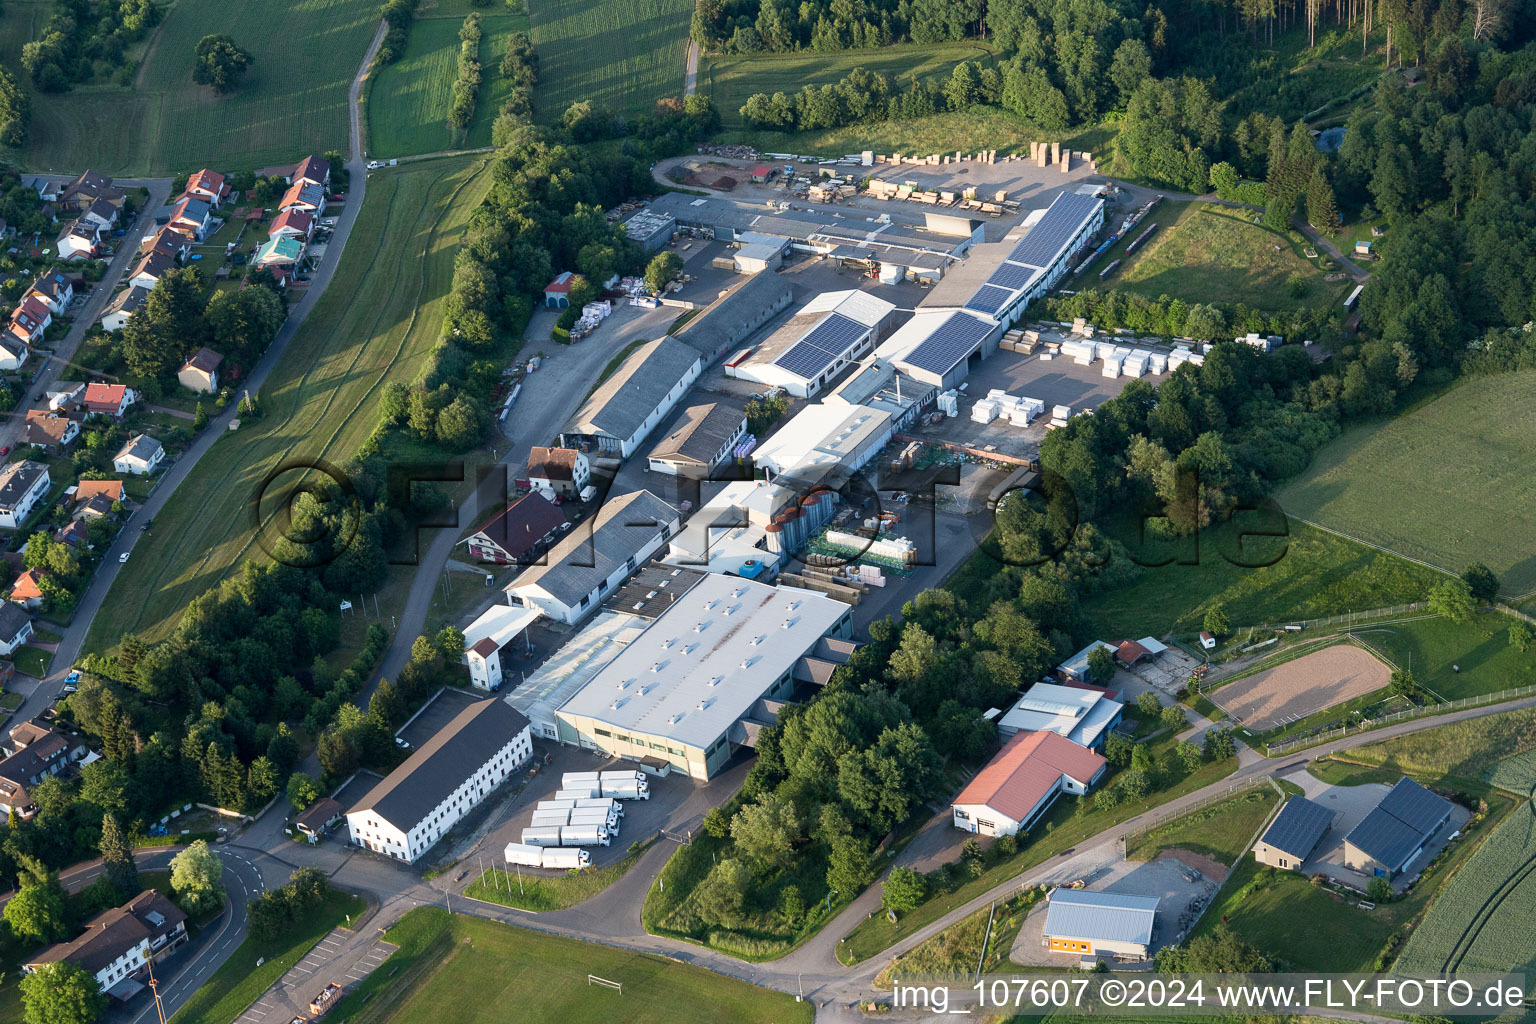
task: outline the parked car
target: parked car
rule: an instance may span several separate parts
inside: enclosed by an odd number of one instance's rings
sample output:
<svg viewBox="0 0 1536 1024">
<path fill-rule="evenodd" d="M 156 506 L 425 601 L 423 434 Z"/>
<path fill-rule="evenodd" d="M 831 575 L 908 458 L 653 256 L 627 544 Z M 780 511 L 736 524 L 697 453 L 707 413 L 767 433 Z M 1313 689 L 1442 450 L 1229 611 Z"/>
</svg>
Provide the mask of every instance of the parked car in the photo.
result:
<svg viewBox="0 0 1536 1024">
<path fill-rule="evenodd" d="M 11 446 L 8 445 L 4 446 L 0 446 L 0 458 L 7 456 L 11 450 Z"/>
<path fill-rule="evenodd" d="M 129 558 L 129 552 L 125 552 L 121 553 L 119 559 L 119 563 L 122 564 L 127 562 Z"/>
<path fill-rule="evenodd" d="M 190 254 L 189 260 L 193 262 L 201 261 L 204 258 L 202 254 L 198 253 Z"/>
</svg>

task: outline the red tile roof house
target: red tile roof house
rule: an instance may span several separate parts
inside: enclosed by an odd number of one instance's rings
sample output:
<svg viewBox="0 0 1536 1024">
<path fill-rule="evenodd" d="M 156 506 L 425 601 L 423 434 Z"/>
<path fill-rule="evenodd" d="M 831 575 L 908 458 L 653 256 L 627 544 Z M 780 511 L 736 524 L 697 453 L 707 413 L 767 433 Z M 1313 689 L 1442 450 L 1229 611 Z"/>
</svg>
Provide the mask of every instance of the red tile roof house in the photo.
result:
<svg viewBox="0 0 1536 1024">
<path fill-rule="evenodd" d="M 153 234 L 145 236 L 141 243 L 139 251 L 142 257 L 146 257 L 152 254 L 158 254 L 171 259 L 188 254 L 191 249 L 191 241 L 187 236 L 162 225 Z"/>
<path fill-rule="evenodd" d="M 215 208 L 219 206 L 231 195 L 231 190 L 227 184 L 223 175 L 208 169 L 203 169 L 190 177 L 183 194 L 205 201 Z"/>
<path fill-rule="evenodd" d="M 1103 756 L 1050 731 L 1026 731 L 1014 735 L 953 801 L 954 827 L 967 832 L 990 836 L 1015 835 L 1025 831 L 1044 814 L 1060 793 L 1085 794 L 1107 771 Z"/>
<path fill-rule="evenodd" d="M 177 232 L 189 235 L 196 241 L 202 241 L 212 226 L 211 206 L 200 198 L 184 197 L 176 203 L 171 213 L 167 226 Z"/>
<path fill-rule="evenodd" d="M 11 333 L 28 344 L 33 344 L 42 337 L 46 329 L 52 323 L 52 311 L 42 298 L 29 292 L 12 312 L 10 322 L 12 328 Z"/>
<path fill-rule="evenodd" d="M 324 189 L 330 186 L 330 164 L 319 156 L 311 155 L 301 160 L 286 177 L 290 183 L 306 182 L 318 185 Z"/>
<path fill-rule="evenodd" d="M 314 221 L 313 215 L 298 208 L 292 208 L 283 211 L 275 218 L 269 231 L 269 235 L 301 239 L 307 241 L 313 233 Z"/>
<path fill-rule="evenodd" d="M 470 555 L 479 561 L 498 564 L 527 563 L 535 558 L 557 538 L 565 519 L 559 508 L 541 494 L 535 492 L 518 499 L 465 540 Z"/>
<path fill-rule="evenodd" d="M 121 419 L 128 409 L 137 399 L 136 392 L 124 385 L 111 385 L 100 383 L 87 384 L 83 401 L 83 408 L 87 414 L 105 415 L 115 419 Z"/>
<path fill-rule="evenodd" d="M 279 210 L 286 211 L 294 208 L 317 216 L 323 213 L 325 205 L 325 194 L 322 186 L 306 181 L 295 181 L 286 192 L 278 204 Z"/>
<path fill-rule="evenodd" d="M 37 609 L 42 603 L 44 595 L 39 585 L 42 570 L 30 569 L 21 573 L 14 582 L 9 600 L 28 609 Z"/>
</svg>

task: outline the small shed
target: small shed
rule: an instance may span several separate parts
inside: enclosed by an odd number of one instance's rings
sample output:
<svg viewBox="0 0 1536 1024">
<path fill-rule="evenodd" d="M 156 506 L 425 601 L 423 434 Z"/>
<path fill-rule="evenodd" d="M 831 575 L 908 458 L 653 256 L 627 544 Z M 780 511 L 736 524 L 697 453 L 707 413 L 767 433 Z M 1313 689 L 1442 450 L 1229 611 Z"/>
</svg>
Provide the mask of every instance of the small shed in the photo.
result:
<svg viewBox="0 0 1536 1024">
<path fill-rule="evenodd" d="M 545 286 L 544 292 L 546 308 L 561 309 L 569 307 L 570 303 L 570 292 L 575 276 L 572 272 L 566 271 L 559 274 Z"/>
<path fill-rule="evenodd" d="M 294 822 L 295 827 L 306 836 L 311 844 L 318 842 L 328 830 L 343 818 L 346 809 L 336 800 L 326 797 L 318 800 L 298 816 Z"/>
</svg>

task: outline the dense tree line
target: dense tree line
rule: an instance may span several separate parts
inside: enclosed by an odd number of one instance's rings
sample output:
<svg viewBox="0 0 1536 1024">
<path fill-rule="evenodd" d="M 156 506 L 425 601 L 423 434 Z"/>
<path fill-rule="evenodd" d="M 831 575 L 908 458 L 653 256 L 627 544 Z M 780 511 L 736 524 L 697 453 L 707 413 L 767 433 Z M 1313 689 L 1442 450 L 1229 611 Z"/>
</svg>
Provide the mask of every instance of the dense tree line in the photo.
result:
<svg viewBox="0 0 1536 1024">
<path fill-rule="evenodd" d="M 0 145 L 19 147 L 25 142 L 31 114 L 30 99 L 9 70 L 0 67 Z"/>
<path fill-rule="evenodd" d="M 408 29 L 420 0 L 388 0 L 380 7 L 380 17 L 386 24 L 386 32 L 374 59 L 374 66 L 378 67 L 394 62 L 404 51 L 407 41 Z"/>
<path fill-rule="evenodd" d="M 194 351 L 207 346 L 225 355 L 230 368 L 251 366 L 272 340 L 286 318 L 286 306 L 269 274 L 259 277 L 272 287 L 252 286 L 232 291 L 217 291 L 205 300 L 206 289 L 201 273 L 194 266 L 168 271 L 153 287 L 143 308 L 114 333 L 112 349 L 130 374 L 163 385 Z"/>
<path fill-rule="evenodd" d="M 37 89 L 43 92 L 63 92 L 75 84 L 117 73 L 122 84 L 128 84 L 133 68 L 125 65 L 126 51 L 131 44 L 141 39 L 159 21 L 162 11 L 152 0 L 54 0 L 54 12 L 35 40 L 25 43 L 21 51 L 21 63 Z"/>
<path fill-rule="evenodd" d="M 532 116 L 534 87 L 538 78 L 538 57 L 532 46 L 531 35 L 519 31 L 511 36 L 499 67 L 500 75 L 512 85 L 511 93 L 498 112 L 498 122 L 502 117 L 524 122 Z"/>
<path fill-rule="evenodd" d="M 482 37 L 481 18 L 479 12 L 471 12 L 464 20 L 459 33 L 461 46 L 457 61 L 457 75 L 452 87 L 452 102 L 447 119 L 447 126 L 452 132 L 461 133 L 467 128 L 473 117 L 482 76 L 479 52 Z"/>
</svg>

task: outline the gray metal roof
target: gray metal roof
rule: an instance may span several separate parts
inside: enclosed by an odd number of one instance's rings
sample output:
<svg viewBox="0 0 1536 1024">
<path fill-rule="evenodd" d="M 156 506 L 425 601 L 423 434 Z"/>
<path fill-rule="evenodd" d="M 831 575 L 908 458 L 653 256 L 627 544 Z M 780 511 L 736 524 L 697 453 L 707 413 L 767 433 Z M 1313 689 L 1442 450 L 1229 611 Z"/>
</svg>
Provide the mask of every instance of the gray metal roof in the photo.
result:
<svg viewBox="0 0 1536 1024">
<path fill-rule="evenodd" d="M 745 418 L 745 409 L 724 400 L 694 405 L 685 409 L 672 430 L 649 453 L 652 458 L 681 459 L 707 466 L 724 444 L 732 438 L 743 425 Z"/>
<path fill-rule="evenodd" d="M 793 295 L 793 289 L 787 281 L 770 270 L 752 276 L 728 295 L 704 311 L 676 335 L 676 339 L 693 348 L 708 360 L 726 348 L 740 343 L 777 311 L 788 305 Z"/>
<path fill-rule="evenodd" d="M 44 464 L 29 460 L 9 464 L 0 471 L 0 508 L 9 509 L 13 508 L 27 495 L 38 480 L 47 473 L 47 468 Z"/>
<path fill-rule="evenodd" d="M 476 702 L 465 708 L 347 812 L 371 810 L 379 817 L 406 833 L 530 724 L 527 718 L 504 700 L 490 699 Z"/>
<path fill-rule="evenodd" d="M 1044 931 L 1045 936 L 1145 944 L 1150 944 L 1156 910 L 1160 901 L 1156 897 L 1057 888 L 1050 894 Z"/>
<path fill-rule="evenodd" d="M 1399 869 L 1446 819 L 1452 809 L 1450 802 L 1429 791 L 1405 775 L 1381 801 L 1346 837 L 1346 841 L 1376 861 L 1394 870 Z"/>
<path fill-rule="evenodd" d="M 647 490 L 640 490 L 621 495 L 610 495 L 591 522 L 590 528 L 579 524 L 548 551 L 544 564 L 530 567 L 517 577 L 507 589 L 511 592 L 536 585 L 567 606 L 573 607 L 660 532 L 664 524 L 671 524 L 679 514 L 674 507 Z"/>
<path fill-rule="evenodd" d="M 1300 860 L 1308 857 L 1332 822 L 1334 811 L 1300 796 L 1292 796 L 1262 836 L 1261 842 Z"/>
<path fill-rule="evenodd" d="M 669 337 L 664 337 L 637 348 L 591 396 L 568 425 L 568 432 L 587 434 L 605 434 L 622 440 L 630 438 L 699 361 L 700 353 L 688 345 Z"/>
</svg>

